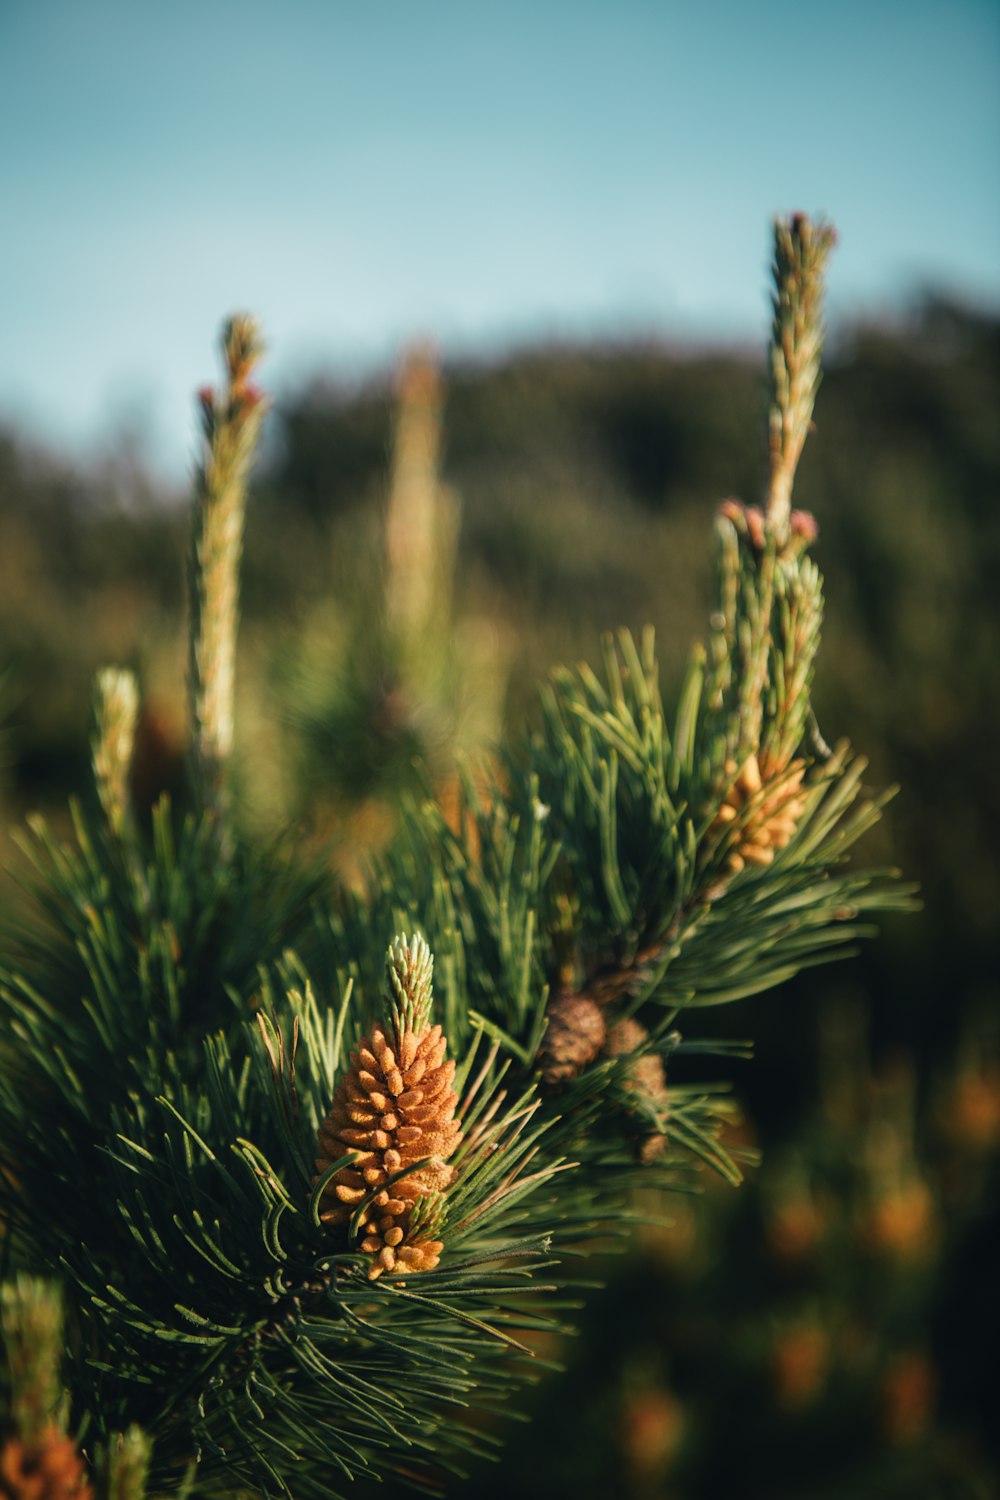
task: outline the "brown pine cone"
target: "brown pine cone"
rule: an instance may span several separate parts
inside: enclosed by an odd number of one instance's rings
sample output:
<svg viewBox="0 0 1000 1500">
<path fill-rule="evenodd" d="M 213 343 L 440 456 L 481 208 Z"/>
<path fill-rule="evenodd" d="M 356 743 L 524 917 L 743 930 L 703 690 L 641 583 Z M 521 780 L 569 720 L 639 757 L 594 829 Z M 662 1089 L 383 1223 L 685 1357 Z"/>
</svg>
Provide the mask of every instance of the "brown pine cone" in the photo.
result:
<svg viewBox="0 0 1000 1500">
<path fill-rule="evenodd" d="M 10 1437 L 0 1451 L 0 1500 L 93 1500 L 93 1491 L 86 1481 L 83 1462 L 74 1443 L 54 1426 L 48 1426 L 33 1444 L 26 1444 L 17 1437 Z"/>
<path fill-rule="evenodd" d="M 398 1010 L 398 1024 L 391 1028 L 376 1027 L 351 1055 L 349 1069 L 337 1085 L 330 1112 L 320 1129 L 316 1165 L 318 1174 L 349 1151 L 357 1152 L 355 1164 L 339 1169 L 323 1192 L 320 1218 L 327 1224 L 349 1223 L 361 1202 L 378 1188 L 356 1229 L 360 1249 L 373 1257 L 368 1275 L 374 1280 L 384 1272 L 418 1272 L 436 1267 L 443 1244 L 430 1236 L 426 1202 L 453 1182 L 456 1171 L 447 1164 L 463 1137 L 454 1117 L 459 1098 L 452 1088 L 456 1062 L 444 1060 L 447 1043 L 439 1024 L 428 1028 L 430 959 L 425 949 L 400 949 L 396 972 L 406 987 L 426 953 L 426 998 L 407 1013 L 417 1024 L 409 1027 Z M 424 1158 L 431 1158 L 424 1166 L 391 1184 L 387 1179 Z"/>
<path fill-rule="evenodd" d="M 577 993 L 556 995 L 548 1006 L 546 1031 L 539 1049 L 538 1058 L 543 1078 L 548 1085 L 559 1085 L 576 1077 L 597 1057 L 606 1040 L 606 1024 L 601 1006 L 589 996 Z"/>
<path fill-rule="evenodd" d="M 646 1051 L 632 1058 L 625 1071 L 624 1088 L 634 1099 L 651 1105 L 664 1119 L 668 1111 L 668 1090 L 665 1067 L 662 1056 L 654 1052 Z M 616 1023 L 608 1032 L 607 1052 L 614 1057 L 623 1057 L 635 1052 L 648 1041 L 648 1033 L 643 1025 L 633 1018 L 626 1018 Z M 640 1161 L 649 1162 L 662 1155 L 667 1145 L 667 1138 L 662 1132 L 655 1132 L 645 1136 L 639 1148 Z"/>
</svg>

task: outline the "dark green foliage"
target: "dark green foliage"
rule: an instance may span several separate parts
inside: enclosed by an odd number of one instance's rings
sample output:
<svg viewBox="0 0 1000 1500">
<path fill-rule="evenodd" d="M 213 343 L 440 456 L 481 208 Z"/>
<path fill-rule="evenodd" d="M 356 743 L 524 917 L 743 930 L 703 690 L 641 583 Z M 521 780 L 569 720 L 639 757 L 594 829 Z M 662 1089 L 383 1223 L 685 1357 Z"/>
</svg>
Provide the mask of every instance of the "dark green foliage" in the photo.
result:
<svg viewBox="0 0 1000 1500">
<path fill-rule="evenodd" d="M 773 1144 L 740 1193 L 711 1192 L 692 1209 L 680 1203 L 671 1226 L 652 1230 L 588 1308 L 580 1339 L 567 1348 L 567 1372 L 533 1395 L 533 1427 L 474 1489 L 488 1500 L 514 1493 L 536 1500 L 563 1489 L 587 1500 L 618 1492 L 648 1500 L 707 1500 L 734 1493 L 752 1500 L 905 1500 L 984 1500 L 995 1493 L 1000 1456 L 992 1403 L 997 1322 L 994 1280 L 1000 1159 L 1000 1083 L 995 1046 L 933 1076 L 932 1108 L 917 1106 L 912 1061 L 900 1055 L 877 1075 L 866 1068 L 862 1015 L 839 1007 L 823 1016 L 823 1083 L 800 1129 L 782 1145 Z M 971 1292 L 978 1316 L 967 1316 Z"/>
<path fill-rule="evenodd" d="M 414 798 L 387 853 L 372 861 L 363 891 L 338 889 L 287 848 L 249 852 L 229 816 L 227 749 L 217 734 L 210 777 L 194 780 L 200 803 L 175 826 L 162 803 L 148 831 L 123 811 L 120 824 L 77 817 L 74 843 L 63 845 L 40 826 L 34 913 L 0 965 L 0 1200 L 11 1260 L 63 1278 L 69 1315 L 68 1396 L 90 1462 L 136 1422 L 152 1441 L 151 1485 L 159 1492 L 209 1497 L 251 1492 L 316 1500 L 387 1473 L 429 1487 L 496 1441 L 482 1426 L 531 1375 L 533 1343 L 559 1326 L 579 1293 L 594 1242 L 628 1233 L 638 1187 L 686 1187 L 705 1163 L 736 1183 L 742 1155 L 722 1138 L 733 1112 L 722 1089 L 685 1074 L 686 1060 L 712 1045 L 687 1033 L 690 1012 L 759 992 L 841 952 L 864 930 L 863 914 L 913 904 L 890 872 L 852 870 L 843 861 L 881 806 L 860 790 L 861 763 L 824 749 L 809 710 L 822 593 L 817 569 L 777 529 L 758 542 L 727 513 L 718 530 L 722 559 L 708 650 L 696 649 L 672 712 L 665 715 L 652 633 L 607 644 L 603 676 L 583 667 L 554 674 L 536 727 L 482 775 L 469 773 L 452 822 L 428 799 Z M 412 1221 L 444 1246 L 436 1269 L 373 1278 L 355 1232 L 380 1178 L 345 1225 L 320 1219 L 321 1196 L 352 1158 L 317 1166 L 317 1135 L 354 1046 L 394 1003 L 383 987 L 384 948 L 394 935 L 420 929 L 435 953 L 435 1012 L 456 1063 L 463 1140 L 450 1163 L 456 1178 L 419 1201 Z M 619 1056 L 609 1044 L 554 1082 L 540 1062 L 552 998 L 586 1001 L 611 1023 L 639 1021 L 642 1039 Z M 635 1094 L 635 1068 L 658 1057 L 670 1063 L 669 1100 Z M 759 755 L 767 781 L 733 809 L 734 781 Z M 798 792 L 787 830 L 772 839 L 769 820 L 793 780 Z M 756 836 L 757 863 L 733 857 Z M 215 730 L 229 722 L 230 702 L 215 706 Z M 211 682 L 218 661 L 204 660 L 194 675 Z"/>
<path fill-rule="evenodd" d="M 213 823 L 188 817 L 175 842 L 167 808 L 159 809 L 149 849 L 133 824 L 119 841 L 78 817 L 75 847 L 61 847 L 40 828 L 43 928 L 22 940 L 0 983 L 16 1051 L 0 1082 L 7 1209 L 16 1255 L 64 1275 L 81 1342 L 69 1388 L 98 1439 L 138 1421 L 153 1435 L 155 1483 L 177 1489 L 197 1457 L 200 1494 L 237 1482 L 282 1492 L 308 1497 L 331 1493 L 331 1482 L 399 1465 L 430 1476 L 479 1444 L 448 1406 L 464 1391 L 485 1411 L 524 1375 L 517 1330 L 546 1327 L 559 1301 L 532 1312 L 523 1295 L 545 1293 L 551 1250 L 621 1225 L 636 1167 L 622 1083 L 628 1058 L 601 1058 L 551 1098 L 533 1100 L 532 1065 L 544 1031 L 546 997 L 570 958 L 580 983 L 617 970 L 612 1012 L 642 1015 L 654 1048 L 671 1057 L 686 1044 L 670 1029 L 686 1006 L 729 999 L 774 984 L 855 931 L 855 912 L 906 900 L 878 877 L 828 873 L 876 810 L 853 811 L 858 777 L 836 761 L 821 772 L 795 837 L 770 868 L 746 873 L 711 898 L 703 837 L 711 822 L 712 746 L 727 718 L 699 708 L 697 663 L 672 736 L 663 718 L 651 637 L 640 653 L 627 635 L 607 657 L 605 685 L 588 671 L 556 677 L 540 729 L 479 798 L 471 789 L 454 834 L 433 805 L 415 807 L 364 898 L 322 899 L 321 883 L 275 855 L 220 864 Z M 319 1225 L 310 1156 L 349 1041 L 384 1012 L 378 977 L 386 933 L 420 924 L 438 958 L 438 1013 L 460 1062 L 460 1085 L 482 1065 L 478 1099 L 465 1116 L 458 1185 L 445 1197 L 433 1231 L 447 1246 L 438 1271 L 370 1285 L 348 1239 Z M 643 1180 L 668 1179 L 699 1158 L 739 1177 L 718 1139 L 726 1101 L 682 1084 L 672 1090 L 665 1155 Z M 300 961 L 282 953 L 297 941 L 324 981 L 318 1005 Z M 475 1127 L 478 1111 L 487 1119 L 487 1150 Z"/>
<path fill-rule="evenodd" d="M 163 1118 L 159 1095 L 184 1096 L 202 1075 L 202 1037 L 248 1012 L 263 953 L 277 952 L 304 929 L 321 878 L 276 850 L 239 860 L 231 881 L 221 880 L 210 828 L 191 815 L 175 834 L 166 804 L 155 815 L 152 845 L 145 849 L 134 827 L 122 845 L 78 812 L 75 845 L 61 845 L 38 823 L 33 853 L 38 870 L 36 925 L 13 936 L 0 969 L 0 1004 L 5 1016 L 0 1112 L 3 1118 L 4 1215 L 15 1255 L 37 1270 L 62 1271 L 96 1290 L 122 1265 L 135 1269 L 136 1223 L 116 1185 L 117 1168 L 109 1152 L 141 1122 Z M 101 1407 L 100 1432 L 107 1435 L 138 1415 L 109 1397 Z"/>
<path fill-rule="evenodd" d="M 393 1286 L 374 1295 L 364 1277 L 340 1276 L 341 1255 L 309 1209 L 314 1144 L 344 1048 L 350 985 L 339 1008 L 319 1011 L 292 959 L 272 984 L 265 964 L 302 925 L 303 902 L 313 893 L 301 878 L 283 900 L 280 869 L 236 861 L 225 881 L 201 879 L 212 862 L 213 830 L 189 820 L 175 848 L 162 809 L 152 859 L 139 873 L 134 833 L 123 850 L 79 823 L 77 851 L 48 846 L 50 939 L 24 946 L 0 987 L 16 1050 L 5 1055 L 0 1100 L 4 1123 L 5 1212 L 16 1257 L 64 1274 L 79 1331 L 80 1358 L 69 1382 L 77 1412 L 101 1440 L 137 1418 L 156 1436 L 156 1482 L 176 1490 L 196 1452 L 203 1452 L 201 1493 L 213 1493 L 213 1475 L 227 1450 L 226 1482 L 270 1483 L 296 1446 L 296 1494 L 330 1495 L 330 1472 L 367 1472 L 374 1450 L 415 1445 L 446 1467 L 455 1426 L 440 1414 L 468 1382 L 461 1372 L 478 1350 L 486 1362 L 509 1341 L 475 1315 L 479 1301 L 501 1322 L 542 1247 L 542 1231 L 513 1190 L 477 1218 L 473 1240 L 457 1226 L 470 1194 L 484 1200 L 532 1147 L 531 1107 L 507 1111 L 493 1132 L 502 1149 L 469 1174 L 443 1225 L 456 1255 L 426 1296 Z M 578 1234 L 572 1213 L 554 1224 L 543 1207 L 545 1230 Z M 377 1326 L 391 1298 L 390 1328 Z M 329 1423 L 331 1398 L 343 1417 Z"/>
</svg>

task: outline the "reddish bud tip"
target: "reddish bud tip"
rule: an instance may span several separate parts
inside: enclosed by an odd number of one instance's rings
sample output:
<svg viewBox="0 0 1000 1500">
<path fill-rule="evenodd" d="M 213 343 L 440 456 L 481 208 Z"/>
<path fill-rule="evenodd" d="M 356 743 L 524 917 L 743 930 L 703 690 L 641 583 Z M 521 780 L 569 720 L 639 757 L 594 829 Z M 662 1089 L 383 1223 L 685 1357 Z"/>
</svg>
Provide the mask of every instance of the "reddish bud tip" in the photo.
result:
<svg viewBox="0 0 1000 1500">
<path fill-rule="evenodd" d="M 745 517 L 748 535 L 752 545 L 761 551 L 765 544 L 765 526 L 763 513 L 759 507 L 754 506 L 745 508 Z"/>
<path fill-rule="evenodd" d="M 242 408 L 245 412 L 250 412 L 266 401 L 265 393 L 257 386 L 250 384 L 244 384 L 239 391 L 239 401 Z"/>
<path fill-rule="evenodd" d="M 215 429 L 215 394 L 211 387 L 203 386 L 197 393 L 197 400 L 201 414 L 203 434 L 209 443 L 212 441 Z"/>
<path fill-rule="evenodd" d="M 819 528 L 816 519 L 810 512 L 802 510 L 793 510 L 790 515 L 789 522 L 791 532 L 808 543 L 815 541 L 819 533 Z"/>
</svg>

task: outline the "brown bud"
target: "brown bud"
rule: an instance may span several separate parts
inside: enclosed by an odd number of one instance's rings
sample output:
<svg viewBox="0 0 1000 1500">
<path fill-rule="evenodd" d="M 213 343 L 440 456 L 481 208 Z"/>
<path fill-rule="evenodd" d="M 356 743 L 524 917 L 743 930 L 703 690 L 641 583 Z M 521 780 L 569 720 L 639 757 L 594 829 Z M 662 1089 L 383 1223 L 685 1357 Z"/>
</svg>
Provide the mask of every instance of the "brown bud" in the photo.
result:
<svg viewBox="0 0 1000 1500">
<path fill-rule="evenodd" d="M 763 513 L 759 507 L 747 505 L 736 499 L 728 499 L 719 505 L 719 514 L 729 520 L 734 526 L 741 537 L 748 541 L 755 550 L 762 551 L 765 544 L 765 522 Z"/>
<path fill-rule="evenodd" d="M 615 1023 L 608 1032 L 607 1049 L 610 1056 L 625 1057 L 633 1054 L 626 1068 L 623 1081 L 626 1092 L 638 1105 L 643 1104 L 652 1108 L 663 1119 L 668 1113 L 668 1089 L 664 1064 L 661 1054 L 650 1051 L 641 1051 L 648 1041 L 648 1032 L 642 1024 L 633 1018 L 626 1018 Z M 653 1132 L 645 1137 L 640 1147 L 640 1159 L 644 1162 L 652 1161 L 662 1154 L 667 1144 L 666 1136 L 661 1132 Z"/>
<path fill-rule="evenodd" d="M 752 545 L 757 551 L 762 551 L 765 545 L 765 525 L 763 512 L 756 506 L 748 506 L 745 512 L 748 536 Z"/>
<path fill-rule="evenodd" d="M 805 543 L 810 544 L 815 541 L 819 533 L 819 527 L 815 517 L 810 512 L 799 509 L 791 510 L 789 522 L 790 530 L 793 535 L 802 539 Z"/>
<path fill-rule="evenodd" d="M 602 1049 L 606 1038 L 606 1025 L 602 1010 L 595 1000 L 584 994 L 558 994 L 548 1005 L 546 1030 L 538 1054 L 543 1079 L 550 1085 L 559 1085 L 577 1077 Z"/>
<path fill-rule="evenodd" d="M 234 392 L 234 398 L 240 415 L 247 415 L 266 401 L 266 397 L 262 389 L 258 386 L 247 382 Z"/>
</svg>

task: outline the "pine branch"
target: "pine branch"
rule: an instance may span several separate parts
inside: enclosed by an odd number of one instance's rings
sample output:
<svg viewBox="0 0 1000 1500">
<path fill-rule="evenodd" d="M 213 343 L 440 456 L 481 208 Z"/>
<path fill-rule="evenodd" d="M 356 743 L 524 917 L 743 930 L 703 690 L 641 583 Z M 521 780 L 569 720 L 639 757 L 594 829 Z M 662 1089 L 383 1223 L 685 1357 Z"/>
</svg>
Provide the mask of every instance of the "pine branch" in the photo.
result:
<svg viewBox="0 0 1000 1500">
<path fill-rule="evenodd" d="M 115 1434 L 108 1446 L 97 1453 L 96 1466 L 103 1479 L 98 1490 L 98 1500 L 145 1500 L 151 1456 L 151 1446 L 147 1435 L 138 1427 L 133 1425 L 123 1433 Z"/>
<path fill-rule="evenodd" d="M 25 1276 L 0 1286 L 0 1330 L 5 1358 L 3 1372 L 3 1422 L 30 1448 L 52 1423 L 59 1421 L 63 1395 L 60 1373 L 62 1361 L 62 1307 L 58 1289 L 48 1282 Z"/>
<path fill-rule="evenodd" d="M 208 387 L 200 393 L 205 449 L 196 482 L 190 569 L 190 621 L 189 688 L 194 781 L 202 806 L 216 821 L 223 850 L 229 849 L 227 773 L 233 738 L 233 706 L 236 639 L 238 619 L 238 573 L 243 541 L 247 479 L 267 402 L 250 379 L 263 348 L 255 321 L 241 314 L 228 321 L 221 340 L 227 378 L 225 389 L 217 395 Z"/>
<path fill-rule="evenodd" d="M 100 803 L 113 833 L 121 835 L 130 810 L 129 783 L 139 705 L 137 684 L 133 673 L 106 667 L 98 673 L 95 685 L 95 729 L 92 741 L 92 767 Z"/>
<path fill-rule="evenodd" d="M 79 1450 L 66 1431 L 67 1403 L 61 1380 L 63 1316 L 58 1288 L 42 1280 L 23 1275 L 0 1287 L 0 1491 L 7 1500 L 95 1500 Z"/>
<path fill-rule="evenodd" d="M 539 727 L 480 777 L 469 770 L 451 823 L 428 796 L 417 796 L 365 888 L 333 893 L 304 859 L 234 845 L 226 789 L 245 480 L 263 406 L 248 377 L 259 347 L 249 319 L 229 325 L 225 395 L 204 397 L 206 452 L 195 503 L 190 680 L 194 767 L 202 814 L 175 823 L 161 804 L 148 846 L 127 805 L 131 701 L 126 678 L 102 677 L 93 760 L 104 818 L 78 816 L 69 844 L 34 823 L 37 917 L 0 964 L 0 1010 L 14 1044 L 0 1071 L 0 1208 L 15 1258 L 62 1274 L 75 1337 L 67 1378 L 102 1495 L 138 1499 L 144 1486 L 209 1499 L 245 1490 L 323 1500 L 393 1472 L 425 1488 L 492 1446 L 479 1414 L 502 1411 L 532 1373 L 534 1336 L 563 1327 L 595 1240 L 627 1240 L 637 1186 L 683 1187 L 704 1166 L 737 1183 L 745 1160 L 725 1144 L 735 1107 L 722 1089 L 684 1083 L 685 1056 L 710 1047 L 677 1029 L 698 1007 L 732 1001 L 848 951 L 871 914 L 913 902 L 893 874 L 845 862 L 887 799 L 862 789 L 863 763 L 844 748 L 817 755 L 810 696 L 822 616 L 821 576 L 807 555 L 816 525 L 790 507 L 790 486 L 818 382 L 820 278 L 832 233 L 799 219 L 779 228 L 768 513 L 727 502 L 717 523 L 719 579 L 707 650 L 696 649 L 674 710 L 665 709 L 652 632 L 605 639 L 603 671 L 559 669 L 544 692 Z M 51 1369 L 34 1419 L 60 1399 Z"/>
<path fill-rule="evenodd" d="M 786 542 L 790 527 L 792 483 L 804 443 L 811 426 L 813 408 L 820 381 L 820 358 L 823 344 L 822 303 L 826 262 L 837 240 L 833 227 L 822 220 L 814 222 L 801 213 L 774 222 L 774 317 L 769 361 L 770 397 L 768 424 L 769 474 L 766 503 L 767 528 L 781 546 Z"/>
<path fill-rule="evenodd" d="M 430 347 L 417 347 L 410 351 L 399 370 L 398 397 L 385 534 L 387 572 L 385 598 L 387 624 L 403 662 L 405 676 L 409 678 L 428 657 L 427 633 L 448 618 L 450 601 L 443 593 L 452 575 L 455 538 L 452 497 L 443 490 L 439 479 L 442 394 L 436 358 Z"/>
</svg>

